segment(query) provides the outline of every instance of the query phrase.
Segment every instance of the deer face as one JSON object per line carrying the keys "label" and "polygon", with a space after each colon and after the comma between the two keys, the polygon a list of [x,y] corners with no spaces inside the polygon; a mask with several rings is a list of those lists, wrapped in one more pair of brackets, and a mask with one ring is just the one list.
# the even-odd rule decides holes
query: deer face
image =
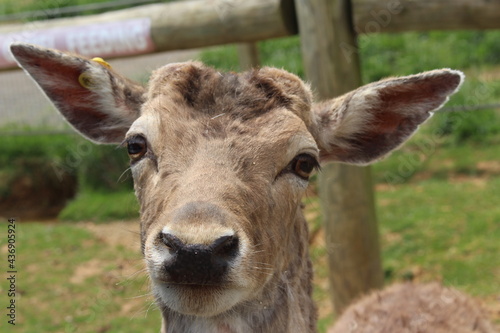
{"label": "deer face", "polygon": [[[283,272],[290,263],[287,255],[299,241],[295,224],[303,222],[296,217],[300,212],[300,200],[307,186],[309,176],[319,162],[319,152],[314,139],[300,115],[310,113],[310,92],[299,79],[285,72],[269,69],[244,74],[221,74],[198,63],[169,65],[155,72],[150,83],[147,101],[142,107],[140,116],[130,127],[125,140],[128,146],[137,195],[142,207],[142,245],[154,289],[160,303],[180,313],[202,316],[212,316],[228,310],[235,305],[260,293],[277,272]],[[288,87],[283,87],[277,76],[287,81]],[[269,89],[273,89],[273,95],[269,97]]]}
{"label": "deer face", "polygon": [[199,63],[172,64],[155,71],[146,89],[122,77],[101,62],[25,44],[14,44],[11,49],[19,64],[30,74],[67,120],[84,136],[99,143],[123,143],[127,145],[137,196],[141,205],[141,243],[156,297],[161,310],[202,317],[217,316],[258,298],[265,299],[284,292],[277,285],[292,285],[310,290],[310,276],[298,276],[307,272],[307,227],[300,212],[300,201],[311,173],[321,162],[334,161],[357,164],[368,164],[384,156],[401,144],[457,90],[464,76],[459,72],[445,69],[372,83],[335,99],[312,104],[310,90],[298,77],[281,70],[266,68],[241,74],[222,74]]}

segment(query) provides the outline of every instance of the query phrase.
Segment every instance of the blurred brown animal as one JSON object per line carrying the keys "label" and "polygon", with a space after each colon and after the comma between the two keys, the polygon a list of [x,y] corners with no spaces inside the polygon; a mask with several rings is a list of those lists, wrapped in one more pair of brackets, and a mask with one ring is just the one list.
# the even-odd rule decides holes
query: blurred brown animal
{"label": "blurred brown animal", "polygon": [[405,283],[393,285],[381,291],[374,292],[348,307],[333,327],[327,333],[496,333],[484,312],[476,301],[457,290],[444,287],[438,283],[420,284]]}

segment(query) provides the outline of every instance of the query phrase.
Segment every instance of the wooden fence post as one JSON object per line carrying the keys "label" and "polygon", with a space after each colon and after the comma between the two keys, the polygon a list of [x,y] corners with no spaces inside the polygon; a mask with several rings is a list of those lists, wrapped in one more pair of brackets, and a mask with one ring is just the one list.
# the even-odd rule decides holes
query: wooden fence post
{"label": "wooden fence post", "polygon": [[260,66],[260,59],[258,45],[256,41],[251,43],[241,43],[237,45],[240,67],[240,69],[243,71],[258,67]]}
{"label": "wooden fence post", "polygon": [[[329,258],[331,295],[336,312],[340,313],[353,299],[373,288],[381,288],[383,281],[378,235],[370,168],[342,165],[329,165],[324,167],[320,175],[320,194],[325,226]],[[356,88],[361,84],[360,65],[357,49],[356,37],[352,27],[352,19],[349,0],[295,0],[302,46],[302,53],[306,74],[320,100],[334,97]]]}

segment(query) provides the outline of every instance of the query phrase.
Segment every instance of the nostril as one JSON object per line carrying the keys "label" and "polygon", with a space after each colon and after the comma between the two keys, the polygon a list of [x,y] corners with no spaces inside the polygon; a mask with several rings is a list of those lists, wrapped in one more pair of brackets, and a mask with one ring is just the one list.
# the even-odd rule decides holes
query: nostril
{"label": "nostril", "polygon": [[218,284],[223,282],[231,265],[231,261],[236,258],[239,252],[239,238],[235,235],[225,236],[219,237],[209,245],[201,243],[186,243],[176,236],[167,232],[162,232],[159,236],[160,241],[167,247],[170,252],[170,256],[164,261],[163,266],[166,278],[170,282],[181,284],[197,285]]}
{"label": "nostril", "polygon": [[180,239],[173,235],[169,233],[161,233],[161,241],[170,249],[175,252],[182,248],[184,244]]}
{"label": "nostril", "polygon": [[210,246],[216,256],[224,257],[229,258],[234,257],[237,255],[239,247],[239,238],[234,235],[229,236],[223,236],[214,241],[212,245]]}

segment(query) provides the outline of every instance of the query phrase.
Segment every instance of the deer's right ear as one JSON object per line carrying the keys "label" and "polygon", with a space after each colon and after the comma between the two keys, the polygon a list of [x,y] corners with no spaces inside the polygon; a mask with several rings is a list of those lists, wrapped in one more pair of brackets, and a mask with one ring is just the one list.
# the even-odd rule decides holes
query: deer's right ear
{"label": "deer's right ear", "polygon": [[410,76],[388,79],[366,85],[344,95],[334,99],[314,104],[312,108],[313,119],[312,132],[320,149],[320,155],[323,162],[334,161],[352,164],[364,165],[369,164],[383,157],[398,147],[412,135],[422,123],[432,116],[433,112],[437,110],[448,100],[449,96],[455,93],[463,82],[464,76],[460,71],[441,69],[426,72]]}
{"label": "deer's right ear", "polygon": [[112,70],[109,65],[101,60],[91,60],[81,57],[25,43],[12,43],[11,52],[19,64],[35,81],[60,112],[73,127],[84,136],[97,143],[118,143],[122,142],[131,124],[138,118],[141,106],[145,100],[145,88],[119,75]]}

